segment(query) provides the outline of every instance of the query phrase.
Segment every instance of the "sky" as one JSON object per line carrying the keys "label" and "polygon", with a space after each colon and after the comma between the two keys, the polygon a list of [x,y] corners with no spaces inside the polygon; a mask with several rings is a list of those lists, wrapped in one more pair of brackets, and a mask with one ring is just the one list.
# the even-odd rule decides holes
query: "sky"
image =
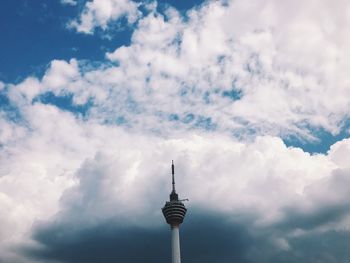
{"label": "sky", "polygon": [[334,1],[270,0],[160,0],[156,1],[110,0],[1,0],[0,8],[0,262],[30,263],[149,262],[170,262],[170,231],[160,211],[171,191],[171,159],[175,162],[177,190],[181,198],[190,199],[185,203],[188,211],[180,230],[182,261],[186,263],[257,263],[350,262],[350,253],[347,245],[350,241],[350,79],[347,72],[350,67],[350,2],[343,0]]}

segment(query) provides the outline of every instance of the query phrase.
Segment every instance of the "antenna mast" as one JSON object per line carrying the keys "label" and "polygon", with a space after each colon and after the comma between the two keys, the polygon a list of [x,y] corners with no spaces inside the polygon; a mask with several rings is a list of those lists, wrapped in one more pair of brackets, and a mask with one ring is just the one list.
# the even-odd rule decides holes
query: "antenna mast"
{"label": "antenna mast", "polygon": [[174,168],[174,163],[172,159],[172,192],[176,193],[175,192],[175,183]]}

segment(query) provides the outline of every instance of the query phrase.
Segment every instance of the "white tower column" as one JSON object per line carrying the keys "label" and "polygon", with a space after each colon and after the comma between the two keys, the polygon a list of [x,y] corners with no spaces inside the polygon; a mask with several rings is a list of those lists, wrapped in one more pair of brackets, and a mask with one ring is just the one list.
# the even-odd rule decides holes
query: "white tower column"
{"label": "white tower column", "polygon": [[183,221],[187,210],[182,201],[186,200],[188,199],[181,200],[176,192],[175,187],[174,165],[172,162],[172,190],[170,194],[170,200],[166,202],[162,210],[162,211],[167,223],[171,226],[171,241],[172,259],[172,263],[181,263],[180,249],[179,226]]}
{"label": "white tower column", "polygon": [[172,263],[181,263],[180,251],[180,247],[179,230],[179,226],[177,225],[175,226],[171,226],[172,238]]}

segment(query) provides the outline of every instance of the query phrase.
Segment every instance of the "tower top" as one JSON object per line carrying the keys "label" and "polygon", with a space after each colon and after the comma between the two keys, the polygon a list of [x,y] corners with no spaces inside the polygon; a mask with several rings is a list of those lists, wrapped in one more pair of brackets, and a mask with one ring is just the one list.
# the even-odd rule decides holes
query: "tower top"
{"label": "tower top", "polygon": [[180,200],[178,198],[178,194],[176,193],[175,186],[175,181],[174,162],[172,159],[172,191],[170,195],[170,201],[176,201]]}
{"label": "tower top", "polygon": [[171,165],[172,177],[172,190],[170,194],[170,200],[166,202],[163,208],[162,207],[162,211],[167,223],[171,225],[171,227],[178,227],[183,221],[187,210],[182,201],[185,201],[183,200],[179,200],[178,194],[176,193],[175,186],[175,174],[174,163],[173,160]]}

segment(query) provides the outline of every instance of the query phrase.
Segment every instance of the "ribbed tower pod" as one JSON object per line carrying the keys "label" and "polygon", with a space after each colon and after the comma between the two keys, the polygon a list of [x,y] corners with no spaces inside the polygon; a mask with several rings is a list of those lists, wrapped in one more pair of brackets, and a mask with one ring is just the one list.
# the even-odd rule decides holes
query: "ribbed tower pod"
{"label": "ribbed tower pod", "polygon": [[181,200],[179,200],[178,195],[175,190],[174,166],[172,161],[172,191],[170,195],[170,201],[167,201],[165,205],[162,209],[162,211],[167,223],[171,226],[172,238],[172,263],[181,263],[180,250],[179,225],[183,222],[187,210]]}

